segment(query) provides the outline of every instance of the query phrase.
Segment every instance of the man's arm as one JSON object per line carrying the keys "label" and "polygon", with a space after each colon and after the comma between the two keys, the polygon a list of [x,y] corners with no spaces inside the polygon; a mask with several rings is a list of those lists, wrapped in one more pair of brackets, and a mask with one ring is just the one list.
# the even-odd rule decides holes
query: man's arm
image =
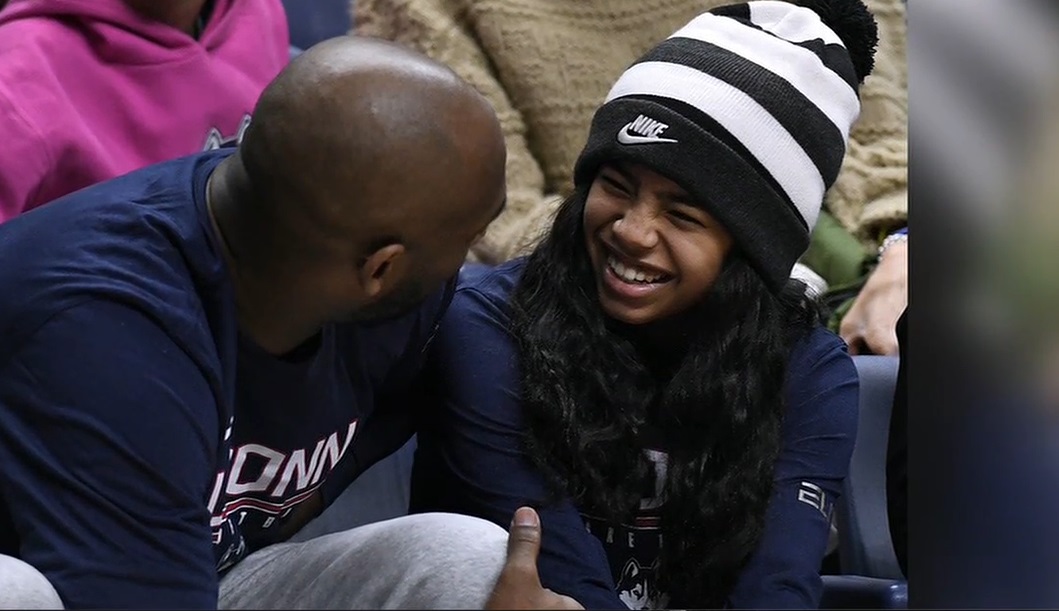
{"label": "man's arm", "polygon": [[220,435],[216,403],[202,372],[156,323],[128,307],[108,302],[89,302],[59,313],[41,328],[0,368],[0,491],[12,517],[19,539],[18,555],[50,579],[67,608],[217,608],[217,578],[207,505]]}
{"label": "man's arm", "polygon": [[[370,414],[361,425],[361,431],[371,429],[370,443],[354,444],[351,460],[343,460],[330,475],[323,491],[325,506],[339,496],[358,474],[400,449],[415,434],[418,410],[424,402],[422,381],[420,375],[428,350],[455,291],[456,281],[454,276],[441,288],[427,297],[417,309],[399,320],[366,330],[361,328],[354,346],[346,349],[360,353],[349,355],[354,368],[367,366],[370,370],[367,376],[375,385],[374,402]],[[357,379],[362,372],[350,371],[351,378]]]}
{"label": "man's arm", "polygon": [[517,508],[530,505],[538,510],[542,534],[538,564],[541,584],[557,593],[567,595],[588,608],[625,608],[616,595],[606,555],[598,540],[588,533],[578,512],[569,500],[550,504],[543,479],[522,451],[524,429],[518,385],[517,357],[502,314],[487,298],[472,290],[461,290],[454,298],[431,352],[428,370],[434,392],[440,392],[427,407],[419,437],[412,487],[412,511],[448,511],[480,517],[507,528]]}

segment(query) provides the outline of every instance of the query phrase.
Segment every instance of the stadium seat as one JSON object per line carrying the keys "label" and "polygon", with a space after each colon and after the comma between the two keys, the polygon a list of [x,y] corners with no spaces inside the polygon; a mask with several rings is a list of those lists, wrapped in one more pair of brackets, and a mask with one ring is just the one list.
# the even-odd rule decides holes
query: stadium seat
{"label": "stadium seat", "polygon": [[908,604],[908,588],[907,581],[898,564],[891,539],[887,510],[886,483],[886,465],[889,425],[899,361],[896,357],[876,356],[854,356],[860,382],[859,429],[848,476],[843,486],[843,494],[836,504],[836,517],[839,536],[839,559],[842,575],[825,575],[822,608],[829,609],[843,608],[906,609]]}
{"label": "stadium seat", "polygon": [[839,556],[842,574],[889,579],[903,579],[892,544],[887,513],[886,480],[886,464],[888,435],[898,364],[897,357],[875,356],[855,356],[854,360],[860,380],[860,410],[858,434],[848,476],[843,486],[843,493],[836,508],[839,537]]}
{"label": "stadium seat", "polygon": [[882,579],[850,575],[823,575],[823,594],[820,609],[908,609],[908,589],[907,582],[903,580]]}

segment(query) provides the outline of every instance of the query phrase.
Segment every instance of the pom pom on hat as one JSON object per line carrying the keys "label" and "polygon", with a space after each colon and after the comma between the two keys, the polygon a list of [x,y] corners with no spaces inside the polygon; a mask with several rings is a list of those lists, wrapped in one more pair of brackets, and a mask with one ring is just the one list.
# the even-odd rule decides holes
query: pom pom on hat
{"label": "pom pom on hat", "polygon": [[870,74],[874,66],[874,57],[878,42],[878,29],[876,21],[867,8],[860,0],[794,0],[795,4],[811,9],[820,16],[822,22],[836,33],[846,48],[860,83]]}

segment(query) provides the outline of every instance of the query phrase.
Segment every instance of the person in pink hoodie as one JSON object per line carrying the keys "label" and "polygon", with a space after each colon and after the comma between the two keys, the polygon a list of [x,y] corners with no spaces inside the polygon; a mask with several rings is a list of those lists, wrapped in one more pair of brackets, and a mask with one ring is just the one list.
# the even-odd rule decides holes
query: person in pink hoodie
{"label": "person in pink hoodie", "polygon": [[79,189],[154,163],[221,146],[241,138],[259,94],[289,60],[289,38],[285,13],[279,0],[9,0],[0,13],[0,222]]}

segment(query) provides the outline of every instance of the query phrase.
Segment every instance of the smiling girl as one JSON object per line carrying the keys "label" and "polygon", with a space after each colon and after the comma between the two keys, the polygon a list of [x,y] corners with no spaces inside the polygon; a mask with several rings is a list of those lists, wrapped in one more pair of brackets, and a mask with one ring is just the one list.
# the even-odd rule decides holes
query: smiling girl
{"label": "smiling girl", "polygon": [[530,256],[487,270],[466,271],[434,344],[431,369],[440,406],[425,413],[413,482],[412,510],[464,512],[505,524],[517,506],[537,506],[544,527],[539,569],[543,585],[593,608],[817,607],[821,596],[820,564],[826,548],[832,507],[848,469],[857,423],[857,376],[843,341],[822,327],[818,307],[789,273],[806,247],[826,190],[839,171],[851,125],[859,114],[858,86],[871,69],[876,37],[874,20],[858,0],[784,2],[765,0],[722,7],[699,16],[624,71],[597,112],[575,171],[576,192],[562,204],[547,236]]}

